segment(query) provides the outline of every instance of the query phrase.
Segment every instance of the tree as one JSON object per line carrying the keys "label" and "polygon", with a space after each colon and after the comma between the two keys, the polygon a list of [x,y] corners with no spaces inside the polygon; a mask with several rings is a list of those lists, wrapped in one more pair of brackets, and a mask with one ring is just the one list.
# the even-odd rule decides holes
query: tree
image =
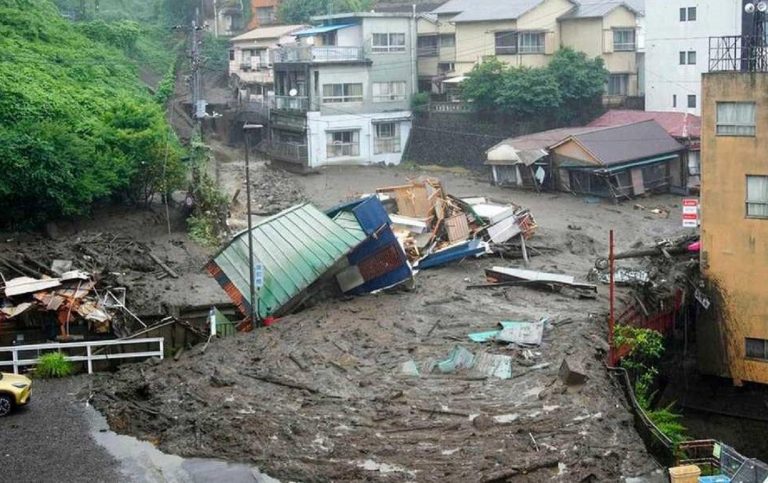
{"label": "tree", "polygon": [[561,102],[561,93],[556,79],[547,69],[537,68],[513,68],[507,70],[504,75],[501,84],[497,86],[496,106],[503,112],[518,118],[541,119],[549,119],[553,117],[553,113],[559,109]]}
{"label": "tree", "polygon": [[474,66],[472,70],[467,74],[466,78],[461,85],[461,94],[464,100],[471,102],[475,105],[478,110],[489,112],[498,110],[499,88],[502,83],[505,76],[509,69],[506,65],[494,57]]}
{"label": "tree", "polygon": [[605,88],[605,82],[608,76],[608,72],[604,67],[604,60],[599,57],[590,60],[585,53],[568,48],[558,50],[548,65],[548,69],[557,81],[561,92],[562,104],[558,121],[562,124],[579,124],[590,121],[599,115],[602,108],[602,98]]}
{"label": "tree", "polygon": [[373,7],[374,0],[284,0],[280,5],[278,12],[278,16],[283,23],[291,24],[308,23],[312,16],[322,15],[330,13],[357,12],[368,11]]}

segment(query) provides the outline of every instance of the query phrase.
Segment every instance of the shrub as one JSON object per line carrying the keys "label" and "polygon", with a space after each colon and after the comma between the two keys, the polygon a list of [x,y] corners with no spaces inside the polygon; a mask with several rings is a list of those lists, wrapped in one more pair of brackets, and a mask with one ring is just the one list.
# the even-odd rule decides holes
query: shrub
{"label": "shrub", "polygon": [[74,371],[72,363],[66,359],[64,355],[58,352],[53,352],[41,356],[37,366],[35,374],[43,378],[62,378],[71,375]]}

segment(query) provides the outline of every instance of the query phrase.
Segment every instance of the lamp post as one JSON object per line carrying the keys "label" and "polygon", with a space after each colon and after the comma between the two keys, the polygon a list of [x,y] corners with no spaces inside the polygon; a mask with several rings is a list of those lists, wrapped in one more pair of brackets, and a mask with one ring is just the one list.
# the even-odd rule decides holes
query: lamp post
{"label": "lamp post", "polygon": [[251,210],[251,190],[250,171],[249,154],[250,150],[249,131],[260,130],[264,125],[244,123],[243,127],[243,131],[245,143],[245,160],[246,182],[247,211],[248,241],[249,284],[249,290],[251,313],[250,312],[251,323],[255,325],[259,316],[256,302],[255,271],[253,255],[253,242]]}

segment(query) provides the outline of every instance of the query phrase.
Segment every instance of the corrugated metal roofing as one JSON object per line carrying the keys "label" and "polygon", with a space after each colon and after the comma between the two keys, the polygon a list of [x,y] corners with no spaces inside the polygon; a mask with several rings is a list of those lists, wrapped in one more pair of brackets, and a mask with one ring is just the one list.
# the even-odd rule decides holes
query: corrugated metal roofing
{"label": "corrugated metal roofing", "polygon": [[573,18],[586,18],[603,17],[618,7],[623,6],[640,15],[644,15],[644,0],[576,0],[579,5],[572,11],[561,17],[562,19]]}
{"label": "corrugated metal roofing", "polygon": [[350,27],[356,24],[339,24],[337,25],[331,25],[319,26],[313,27],[299,31],[294,33],[297,37],[310,36],[339,30]]}
{"label": "corrugated metal roofing", "polygon": [[[264,285],[257,292],[259,314],[263,317],[274,313],[302,292],[366,238],[359,225],[355,226],[346,216],[335,222],[312,205],[305,203],[288,209],[257,224],[251,232],[255,263],[262,263],[264,267]],[[250,311],[248,247],[248,230],[240,233],[212,259],[218,270],[210,269],[216,279],[245,314]]]}
{"label": "corrugated metal roofing", "polygon": [[683,146],[668,134],[663,127],[653,120],[643,122],[600,129],[594,131],[571,136],[565,141],[574,140],[586,149],[600,162],[605,166],[609,166],[671,153],[682,150]]}
{"label": "corrugated metal roofing", "polygon": [[278,39],[281,37],[306,28],[306,25],[283,25],[281,26],[274,26],[254,29],[237,36],[230,39],[233,42],[253,40]]}
{"label": "corrugated metal roofing", "polygon": [[608,127],[634,123],[649,120],[654,120],[660,124],[671,136],[678,138],[701,138],[701,119],[699,116],[678,112],[641,111],[633,110],[610,110],[587,125],[593,127]]}
{"label": "corrugated metal roofing", "polygon": [[507,20],[516,19],[541,4],[545,0],[507,0],[503,2],[496,0],[474,0],[467,3],[458,15],[452,18],[450,22],[468,22],[498,20]]}

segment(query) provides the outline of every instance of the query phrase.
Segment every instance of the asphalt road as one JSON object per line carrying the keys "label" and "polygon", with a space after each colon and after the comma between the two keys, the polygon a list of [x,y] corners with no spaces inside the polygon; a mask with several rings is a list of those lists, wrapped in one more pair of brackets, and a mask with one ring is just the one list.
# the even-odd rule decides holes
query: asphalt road
{"label": "asphalt road", "polygon": [[108,482],[120,481],[119,464],[107,451],[96,443],[91,435],[91,427],[85,416],[84,404],[76,402],[76,394],[83,386],[82,377],[54,381],[34,380],[30,405],[0,419],[0,480],[20,482]]}

